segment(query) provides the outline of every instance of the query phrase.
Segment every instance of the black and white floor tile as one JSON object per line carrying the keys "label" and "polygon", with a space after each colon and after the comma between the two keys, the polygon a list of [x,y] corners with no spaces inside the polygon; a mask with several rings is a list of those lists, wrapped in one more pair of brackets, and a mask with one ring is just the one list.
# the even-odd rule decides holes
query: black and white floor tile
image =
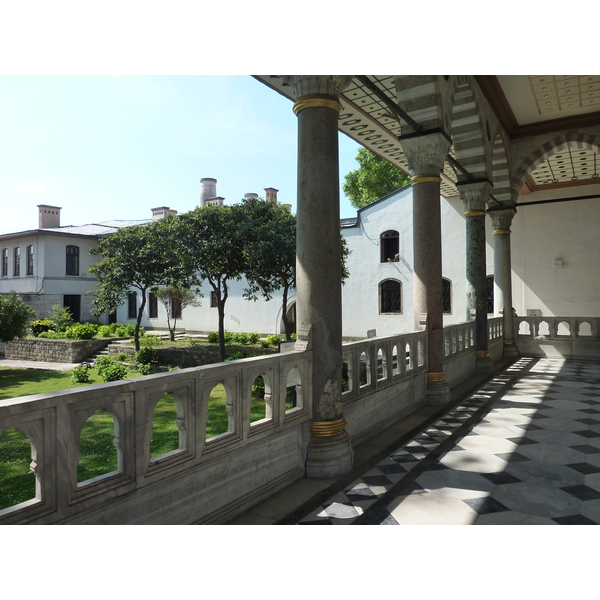
{"label": "black and white floor tile", "polygon": [[424,524],[600,524],[600,365],[592,362],[522,358],[421,432],[299,521],[303,524],[419,525]]}

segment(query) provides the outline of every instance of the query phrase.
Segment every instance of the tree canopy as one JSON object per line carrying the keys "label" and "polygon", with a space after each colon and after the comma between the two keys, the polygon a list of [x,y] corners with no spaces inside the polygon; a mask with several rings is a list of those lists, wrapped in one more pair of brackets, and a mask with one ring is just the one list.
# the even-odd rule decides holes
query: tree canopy
{"label": "tree canopy", "polygon": [[409,183],[410,177],[387,161],[362,146],[358,152],[356,159],[359,165],[357,170],[351,171],[344,176],[343,190],[353,206],[358,209],[364,207]]}
{"label": "tree canopy", "polygon": [[198,283],[194,272],[185,261],[180,260],[180,245],[176,218],[172,215],[167,215],[162,219],[145,224],[123,227],[113,234],[100,240],[97,247],[90,250],[91,255],[101,255],[103,260],[90,267],[89,271],[96,274],[98,279],[98,287],[91,292],[95,295],[93,313],[98,314],[115,311],[117,307],[125,302],[131,287],[139,289],[141,296],[141,303],[138,310],[134,338],[136,350],[139,350],[139,330],[149,290],[160,285],[188,288]]}
{"label": "tree canopy", "polygon": [[209,204],[178,216],[178,237],[182,245],[180,259],[185,266],[196,274],[199,280],[206,280],[214,291],[217,303],[219,330],[219,357],[221,361],[225,360],[224,320],[225,306],[229,293],[228,281],[233,280],[240,280],[245,271],[246,263],[244,251],[244,241],[243,232],[247,230],[241,225],[245,216],[240,205],[229,205],[221,206]]}
{"label": "tree canopy", "polygon": [[25,337],[27,334],[29,324],[36,316],[33,310],[17,295],[14,290],[5,296],[0,294],[0,342],[9,342],[16,338]]}

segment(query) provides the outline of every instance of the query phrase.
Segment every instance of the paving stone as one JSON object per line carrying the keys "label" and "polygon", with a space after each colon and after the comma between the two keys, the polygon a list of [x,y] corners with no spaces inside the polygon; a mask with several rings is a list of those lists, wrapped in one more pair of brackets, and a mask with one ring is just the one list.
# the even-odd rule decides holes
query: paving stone
{"label": "paving stone", "polygon": [[553,518],[559,516],[566,516],[578,513],[581,509],[581,502],[572,496],[550,485],[542,485],[535,483],[524,482],[497,486],[491,496],[510,510],[545,517]]}
{"label": "paving stone", "polygon": [[529,460],[522,462],[510,463],[507,468],[506,472],[513,475],[524,482],[552,485],[559,487],[582,484],[584,480],[582,473],[575,471],[567,466],[547,463],[539,461]]}
{"label": "paving stone", "polygon": [[473,525],[479,514],[462,501],[457,499],[428,493],[397,498],[388,505],[387,509],[393,518],[401,525]]}

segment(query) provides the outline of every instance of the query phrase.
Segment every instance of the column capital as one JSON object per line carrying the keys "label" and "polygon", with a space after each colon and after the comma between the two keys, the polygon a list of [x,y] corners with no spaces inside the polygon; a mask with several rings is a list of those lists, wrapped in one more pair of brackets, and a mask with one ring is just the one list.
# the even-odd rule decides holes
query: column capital
{"label": "column capital", "polygon": [[284,82],[290,85],[294,92],[296,100],[300,99],[307,96],[313,96],[330,97],[338,100],[340,94],[351,82],[352,76],[344,75],[287,75],[283,77]]}
{"label": "column capital", "polygon": [[444,164],[452,143],[450,138],[446,134],[441,131],[437,131],[416,136],[405,137],[399,140],[405,154],[410,169],[414,177],[427,175],[434,176],[438,176],[443,169]]}
{"label": "column capital", "polygon": [[488,213],[491,218],[495,234],[502,233],[506,233],[510,234],[510,228],[512,220],[516,213],[516,209],[511,208],[489,211]]}
{"label": "column capital", "polygon": [[479,180],[477,181],[469,181],[458,184],[457,188],[464,206],[465,213],[465,217],[486,216],[486,205],[489,199],[492,188],[492,184],[487,180]]}

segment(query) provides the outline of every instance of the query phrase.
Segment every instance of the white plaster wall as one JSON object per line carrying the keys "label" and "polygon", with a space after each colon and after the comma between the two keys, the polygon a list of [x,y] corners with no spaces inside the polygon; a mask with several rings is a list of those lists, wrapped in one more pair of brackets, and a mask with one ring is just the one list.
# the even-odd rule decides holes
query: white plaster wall
{"label": "white plaster wall", "polygon": [[[512,222],[511,248],[513,271],[513,303],[518,315],[526,315],[528,309],[540,309],[543,316],[583,316],[600,317],[600,263],[598,259],[600,251],[600,236],[597,225],[598,199],[583,200],[517,207],[517,214]],[[556,259],[563,259],[563,266],[557,268],[554,264]],[[530,200],[528,195],[521,200]]]}

